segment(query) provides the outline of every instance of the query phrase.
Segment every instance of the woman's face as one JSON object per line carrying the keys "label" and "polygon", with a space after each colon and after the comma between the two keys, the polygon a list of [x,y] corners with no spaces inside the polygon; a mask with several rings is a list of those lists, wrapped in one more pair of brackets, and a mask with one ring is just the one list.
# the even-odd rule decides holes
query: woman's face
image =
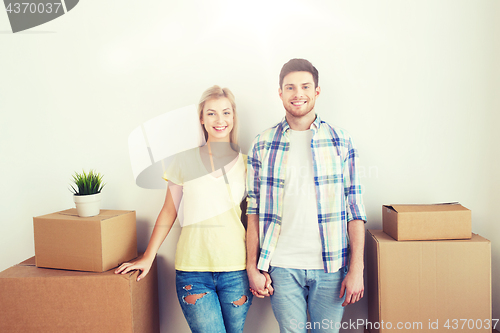
{"label": "woman's face", "polygon": [[230,101],[224,97],[222,98],[208,100],[205,104],[202,113],[201,123],[205,128],[208,134],[207,142],[212,142],[223,141],[230,142],[230,134],[233,128],[234,113]]}

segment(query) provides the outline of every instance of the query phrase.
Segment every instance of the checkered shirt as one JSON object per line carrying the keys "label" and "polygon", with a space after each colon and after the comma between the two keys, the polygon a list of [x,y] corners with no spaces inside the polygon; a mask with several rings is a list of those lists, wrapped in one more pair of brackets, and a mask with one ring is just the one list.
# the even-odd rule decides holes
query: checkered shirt
{"label": "checkered shirt", "polygon": [[[366,220],[358,172],[358,154],[349,135],[345,131],[331,126],[317,116],[311,127],[313,134],[311,142],[317,203],[319,231],[322,244],[322,256],[325,272],[335,272],[348,263],[349,245],[347,223],[353,220]],[[285,117],[281,122],[257,136],[252,143],[249,151],[247,180],[248,202],[247,214],[259,214],[259,224],[260,255],[257,268],[267,271],[280,234],[283,212],[284,190],[288,152],[290,147],[289,138],[289,126]]]}

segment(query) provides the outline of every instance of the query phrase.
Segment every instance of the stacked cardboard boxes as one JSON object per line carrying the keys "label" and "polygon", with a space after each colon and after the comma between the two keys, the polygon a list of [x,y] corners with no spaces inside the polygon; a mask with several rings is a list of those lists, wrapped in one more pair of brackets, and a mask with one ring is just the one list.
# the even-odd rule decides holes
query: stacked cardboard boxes
{"label": "stacked cardboard boxes", "polygon": [[2,298],[0,305],[0,332],[115,332],[148,333],[159,332],[157,277],[156,259],[147,277],[136,282],[138,271],[122,275],[114,274],[114,268],[122,262],[137,258],[136,226],[135,211],[102,210],[98,216],[83,218],[78,217],[74,208],[64,211],[34,218],[35,256],[0,273],[0,294]]}
{"label": "stacked cardboard boxes", "polygon": [[491,320],[491,268],[490,243],[487,239],[471,233],[470,224],[470,211],[458,204],[452,205],[403,205],[384,206],[383,221],[384,230],[368,230],[366,239],[367,281],[369,312],[367,327],[370,332],[408,331],[439,332],[459,331],[476,332],[491,332],[493,324]]}

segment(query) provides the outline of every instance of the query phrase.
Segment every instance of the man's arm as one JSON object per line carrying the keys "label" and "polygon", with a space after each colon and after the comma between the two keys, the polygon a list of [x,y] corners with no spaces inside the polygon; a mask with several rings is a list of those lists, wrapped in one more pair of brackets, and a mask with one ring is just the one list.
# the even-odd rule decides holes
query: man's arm
{"label": "man's arm", "polygon": [[252,293],[257,297],[261,298],[272,295],[273,291],[271,284],[271,280],[267,272],[262,273],[257,267],[260,251],[259,228],[259,209],[260,175],[260,170],[261,166],[258,149],[256,149],[257,137],[252,144],[247,159],[247,189],[248,193],[247,210],[247,233],[246,237],[247,247],[247,273]]}
{"label": "man's arm", "polygon": [[343,306],[357,302],[363,297],[364,293],[363,271],[364,267],[364,245],[365,235],[364,220],[353,220],[348,223],[348,232],[350,243],[350,257],[349,270],[342,283],[339,297],[342,298],[346,293],[346,298],[342,305]]}
{"label": "man's arm", "polygon": [[259,238],[259,216],[256,214],[251,214],[247,216],[247,233],[246,237],[247,251],[247,272],[251,290],[255,296],[261,298],[272,295],[273,291],[271,284],[271,280],[267,272],[261,273],[257,266],[260,251]]}
{"label": "man's arm", "polygon": [[350,251],[349,270],[342,283],[340,297],[346,296],[343,306],[357,302],[363,297],[364,291],[363,271],[364,267],[364,248],[365,232],[364,223],[366,220],[366,216],[362,198],[362,189],[357,168],[358,164],[358,154],[350,137],[348,140],[348,147],[347,158],[344,164],[344,193],[346,198],[347,210],[347,220],[348,222],[347,229],[350,247]]}

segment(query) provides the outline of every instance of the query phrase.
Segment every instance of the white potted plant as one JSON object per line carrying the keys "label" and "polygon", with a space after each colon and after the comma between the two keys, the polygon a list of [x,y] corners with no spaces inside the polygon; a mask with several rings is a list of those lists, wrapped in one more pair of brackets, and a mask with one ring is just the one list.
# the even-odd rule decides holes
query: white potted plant
{"label": "white potted plant", "polygon": [[102,175],[92,170],[87,173],[83,170],[81,174],[76,172],[73,176],[73,181],[76,186],[71,185],[74,193],[74,201],[76,206],[77,212],[80,217],[88,217],[98,215],[100,212],[101,191],[105,184],[102,181]]}

